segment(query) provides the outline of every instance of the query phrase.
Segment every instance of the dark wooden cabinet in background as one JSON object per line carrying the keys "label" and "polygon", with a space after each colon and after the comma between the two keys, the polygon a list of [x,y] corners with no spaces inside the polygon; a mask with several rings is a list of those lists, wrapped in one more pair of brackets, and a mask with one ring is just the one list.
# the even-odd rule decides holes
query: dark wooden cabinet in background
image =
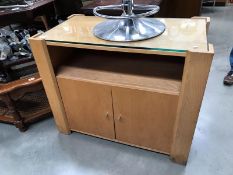
{"label": "dark wooden cabinet in background", "polygon": [[195,16],[199,16],[201,11],[202,1],[203,0],[164,0],[166,1],[161,8],[165,8],[166,9],[166,13],[165,16],[168,17],[185,18],[189,18]]}

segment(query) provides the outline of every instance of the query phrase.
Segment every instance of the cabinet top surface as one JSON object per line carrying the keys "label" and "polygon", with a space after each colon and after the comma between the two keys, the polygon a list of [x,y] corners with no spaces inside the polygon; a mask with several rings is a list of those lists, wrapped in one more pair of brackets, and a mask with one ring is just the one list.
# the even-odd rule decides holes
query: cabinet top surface
{"label": "cabinet top surface", "polygon": [[44,39],[52,45],[76,44],[85,46],[86,48],[90,48],[93,46],[97,46],[112,47],[123,48],[138,49],[171,52],[184,53],[188,50],[196,50],[205,52],[208,51],[208,46],[206,32],[206,21],[203,19],[186,19],[164,18],[159,18],[166,26],[165,32],[161,35],[157,37],[150,39],[142,41],[128,42],[113,42],[102,40],[94,36],[92,31],[95,26],[99,23],[105,20],[101,18],[92,16],[83,16],[75,15],[68,20],[39,36],[40,39]]}

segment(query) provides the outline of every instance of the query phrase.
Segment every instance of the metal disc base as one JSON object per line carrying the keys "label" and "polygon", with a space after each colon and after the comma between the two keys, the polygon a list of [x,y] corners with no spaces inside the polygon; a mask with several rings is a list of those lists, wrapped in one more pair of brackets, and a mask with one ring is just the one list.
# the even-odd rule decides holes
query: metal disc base
{"label": "metal disc base", "polygon": [[161,34],[165,31],[165,25],[161,22],[158,20],[151,18],[128,18],[130,19],[112,20],[108,20],[97,25],[95,27],[93,31],[95,36],[102,39],[112,41],[122,41],[120,42],[129,41],[135,41],[148,39],[157,36]]}

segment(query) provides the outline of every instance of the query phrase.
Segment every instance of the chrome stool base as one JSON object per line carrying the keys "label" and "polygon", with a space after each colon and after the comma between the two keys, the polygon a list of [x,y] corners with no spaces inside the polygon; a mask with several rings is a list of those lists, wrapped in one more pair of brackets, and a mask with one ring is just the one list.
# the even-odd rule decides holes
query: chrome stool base
{"label": "chrome stool base", "polygon": [[[108,19],[108,20],[99,24],[95,26],[93,32],[96,37],[106,40],[113,41],[125,42],[130,41],[135,41],[148,39],[159,35],[165,31],[165,25],[160,21],[153,18],[145,18],[145,17],[153,15],[158,12],[160,8],[156,5],[152,5],[134,4],[133,0],[122,0],[122,4],[117,5],[99,6],[95,7],[93,10],[94,15],[100,17]],[[122,10],[122,16],[113,16],[105,15],[100,13],[101,10]],[[134,10],[137,9],[145,10],[147,12],[138,14],[134,14]]]}
{"label": "chrome stool base", "polygon": [[93,31],[95,36],[102,39],[112,41],[123,41],[121,42],[128,41],[134,41],[143,40],[158,36],[158,35],[162,34],[165,30],[165,25],[161,22],[158,20],[151,18],[128,18],[130,19],[109,20],[108,20],[97,25],[95,27]]}

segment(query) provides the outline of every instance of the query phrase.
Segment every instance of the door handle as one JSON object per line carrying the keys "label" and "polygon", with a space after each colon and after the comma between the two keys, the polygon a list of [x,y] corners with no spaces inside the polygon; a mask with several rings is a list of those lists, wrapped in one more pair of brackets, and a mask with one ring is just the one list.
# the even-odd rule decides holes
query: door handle
{"label": "door handle", "polygon": [[122,119],[122,115],[120,114],[117,119],[119,121],[123,120]]}
{"label": "door handle", "polygon": [[109,112],[107,112],[105,116],[108,120],[109,118]]}

